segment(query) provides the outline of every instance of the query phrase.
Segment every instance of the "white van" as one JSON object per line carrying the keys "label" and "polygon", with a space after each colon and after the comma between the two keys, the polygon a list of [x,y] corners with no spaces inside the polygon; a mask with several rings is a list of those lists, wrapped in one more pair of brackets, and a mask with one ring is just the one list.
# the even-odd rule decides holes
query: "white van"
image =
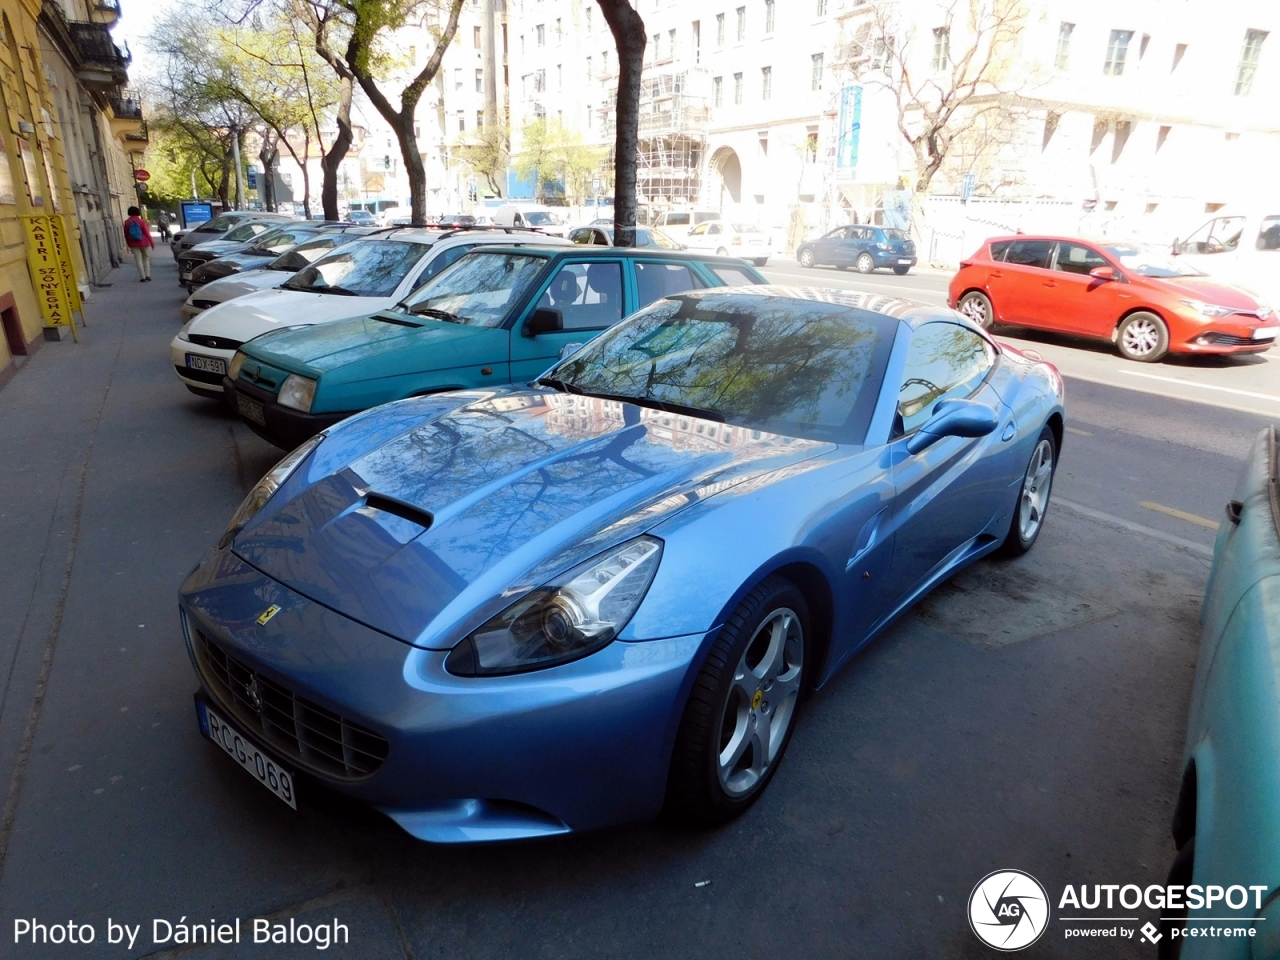
{"label": "white van", "polygon": [[1280,309],[1280,203],[1271,207],[1244,213],[1221,212],[1182,239],[1175,240],[1173,252],[1178,258],[1217,279],[1240,286],[1259,296],[1271,307]]}
{"label": "white van", "polygon": [[706,222],[720,220],[722,215],[718,212],[707,210],[679,210],[665,212],[660,215],[653,225],[661,229],[666,233],[679,241],[684,242],[693,227]]}
{"label": "white van", "polygon": [[550,236],[565,237],[570,226],[562,216],[546,206],[534,203],[511,203],[497,207],[492,214],[495,226],[527,228]]}

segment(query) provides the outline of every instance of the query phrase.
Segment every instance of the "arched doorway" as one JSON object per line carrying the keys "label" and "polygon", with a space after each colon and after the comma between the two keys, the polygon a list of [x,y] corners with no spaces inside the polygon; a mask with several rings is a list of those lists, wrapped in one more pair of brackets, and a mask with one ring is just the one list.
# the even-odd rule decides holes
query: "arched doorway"
{"label": "arched doorway", "polygon": [[741,202],[742,169],[738,156],[732,148],[722,147],[714,152],[710,159],[710,195],[711,204],[725,213],[728,206],[738,206]]}

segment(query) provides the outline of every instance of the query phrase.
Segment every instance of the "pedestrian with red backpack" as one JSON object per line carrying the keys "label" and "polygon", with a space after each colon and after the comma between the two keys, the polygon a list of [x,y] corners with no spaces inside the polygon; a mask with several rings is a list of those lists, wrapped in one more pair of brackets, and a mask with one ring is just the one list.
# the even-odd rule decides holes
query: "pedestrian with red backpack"
{"label": "pedestrian with red backpack", "polygon": [[128,217],[123,228],[127,246],[132,251],[139,274],[139,282],[147,282],[151,281],[150,270],[150,255],[154,245],[149,225],[142,217],[140,209],[132,205],[128,210]]}

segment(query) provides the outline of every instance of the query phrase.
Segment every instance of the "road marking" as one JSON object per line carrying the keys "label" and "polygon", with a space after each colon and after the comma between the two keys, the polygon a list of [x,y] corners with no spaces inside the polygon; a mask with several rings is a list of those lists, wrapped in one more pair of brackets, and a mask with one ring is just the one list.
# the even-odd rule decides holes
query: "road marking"
{"label": "road marking", "polygon": [[1216,531],[1221,527],[1219,523],[1197,515],[1149,501],[1139,502],[1140,507],[1192,523],[1202,527]]}
{"label": "road marking", "polygon": [[1066,432],[1080,436],[1089,437],[1093,435],[1091,432],[1068,426],[1065,428]]}
{"label": "road marking", "polygon": [[1212,557],[1214,550],[1201,544],[1168,534],[1158,530],[1100,511],[1073,502],[1060,497],[1053,497],[1052,502],[1092,519],[1111,524],[1148,537],[1165,542],[1205,557]]}
{"label": "road marking", "polygon": [[1194,382],[1178,378],[1167,377],[1134,370],[1120,369],[1119,372],[1132,376],[1174,384],[1221,392],[1246,397],[1280,403],[1280,396],[1259,392],[1244,390]]}
{"label": "road marking", "polygon": [[[1112,388],[1128,390],[1179,402],[1193,403],[1241,412],[1260,417],[1276,417],[1276,410],[1267,410],[1235,401],[1227,397],[1222,398],[1198,396],[1180,396],[1172,394],[1168,389],[1155,384],[1129,383],[1106,379],[1098,376],[1065,370],[1057,360],[1050,360],[1059,366],[1059,371],[1065,379],[1073,379],[1097,384]],[[1187,385],[1187,381],[1176,380],[1175,383]]]}

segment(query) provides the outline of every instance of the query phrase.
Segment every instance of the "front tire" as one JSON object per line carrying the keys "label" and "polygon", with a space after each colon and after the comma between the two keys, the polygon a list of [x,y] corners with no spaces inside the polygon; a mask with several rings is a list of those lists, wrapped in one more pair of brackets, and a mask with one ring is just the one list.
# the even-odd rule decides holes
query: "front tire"
{"label": "front tire", "polygon": [[857,258],[855,262],[855,269],[862,274],[870,274],[875,268],[875,262],[869,253],[862,253]]}
{"label": "front tire", "polygon": [[1160,317],[1147,311],[1139,311],[1126,318],[1118,329],[1116,342],[1118,350],[1124,358],[1140,362],[1158,362],[1168,353],[1169,337],[1168,328]]}
{"label": "front tire", "polygon": [[808,248],[804,248],[799,253],[797,258],[800,266],[804,268],[813,268],[815,265],[815,258],[812,250]]}
{"label": "front tire", "polygon": [[1040,433],[1025,472],[1008,533],[999,550],[1006,556],[1015,557],[1027,553],[1035,543],[1043,527],[1044,517],[1048,507],[1057,460],[1055,437],[1047,425]]}
{"label": "front tire", "polygon": [[780,763],[791,736],[802,690],[807,679],[810,648],[809,615],[804,597],[790,581],[771,575],[751,590],[723,625],[696,679],[681,721],[672,759],[667,795],[667,810],[680,818],[708,824],[723,823],[743,813],[761,795]]}
{"label": "front tire", "polygon": [[958,311],[979,326],[987,330],[993,330],[995,325],[993,305],[988,297],[980,291],[969,291],[962,296],[957,305]]}
{"label": "front tire", "polygon": [[727,256],[727,250],[724,248],[718,248],[716,252],[717,256]]}

